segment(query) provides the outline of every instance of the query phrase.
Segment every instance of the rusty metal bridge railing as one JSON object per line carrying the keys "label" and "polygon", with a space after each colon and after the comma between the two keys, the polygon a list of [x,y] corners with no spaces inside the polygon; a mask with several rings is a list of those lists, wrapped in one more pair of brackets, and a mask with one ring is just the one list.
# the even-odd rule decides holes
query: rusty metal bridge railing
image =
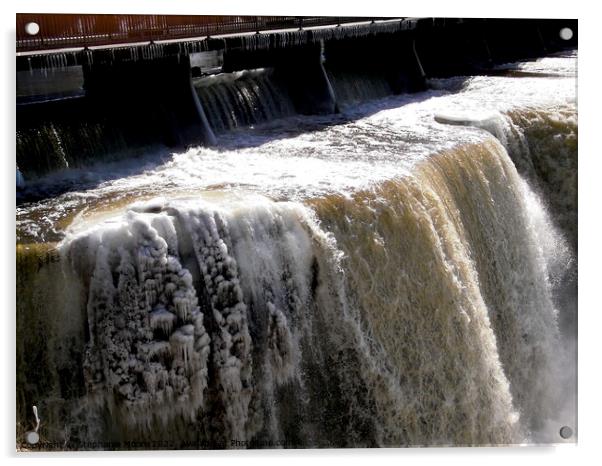
{"label": "rusty metal bridge railing", "polygon": [[[17,52],[38,51],[61,48],[84,47],[149,41],[169,40],[237,33],[242,33],[293,28],[300,28],[341,24],[345,23],[386,19],[387,18],[360,17],[233,16],[179,15],[131,15],[97,14],[50,14],[18,13],[17,18]],[[35,23],[40,27],[36,35],[30,35],[25,28],[28,23]]]}

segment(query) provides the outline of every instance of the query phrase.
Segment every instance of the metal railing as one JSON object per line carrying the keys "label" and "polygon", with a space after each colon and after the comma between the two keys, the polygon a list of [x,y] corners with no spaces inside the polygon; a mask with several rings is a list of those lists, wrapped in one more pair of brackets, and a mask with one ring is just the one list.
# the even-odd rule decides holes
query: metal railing
{"label": "metal railing", "polygon": [[[101,14],[18,14],[16,27],[17,33],[17,52],[44,50],[62,48],[96,46],[137,42],[192,38],[237,33],[256,32],[260,31],[333,25],[352,22],[378,20],[386,18],[360,17],[304,17],[282,16],[216,16],[194,15],[123,15]],[[39,27],[39,33],[30,36],[26,30],[27,23],[36,23]]]}

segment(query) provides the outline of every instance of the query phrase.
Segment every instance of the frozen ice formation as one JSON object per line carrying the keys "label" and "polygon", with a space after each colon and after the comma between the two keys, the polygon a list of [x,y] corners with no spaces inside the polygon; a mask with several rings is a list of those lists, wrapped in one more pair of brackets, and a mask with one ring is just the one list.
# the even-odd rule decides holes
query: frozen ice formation
{"label": "frozen ice formation", "polygon": [[126,222],[120,229],[103,231],[96,236],[78,239],[74,247],[87,247],[95,262],[89,285],[88,310],[90,333],[85,362],[86,382],[90,393],[109,398],[109,403],[121,410],[128,421],[134,424],[151,423],[153,416],[163,421],[175,416],[194,416],[203,403],[207,379],[207,370],[210,339],[205,329],[191,275],[180,263],[175,249],[178,238],[169,237],[167,242],[143,215],[131,211]]}

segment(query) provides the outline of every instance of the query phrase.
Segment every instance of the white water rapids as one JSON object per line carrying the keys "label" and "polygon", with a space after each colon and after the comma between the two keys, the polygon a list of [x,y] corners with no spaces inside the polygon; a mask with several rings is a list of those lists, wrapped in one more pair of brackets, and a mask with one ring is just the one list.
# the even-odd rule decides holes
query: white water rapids
{"label": "white water rapids", "polygon": [[[18,255],[34,254],[40,243],[58,242],[56,256],[39,267],[22,258],[23,320],[36,329],[45,324],[43,363],[56,372],[69,371],[77,390],[51,380],[38,393],[41,416],[48,412],[49,437],[74,440],[149,440],[174,442],[178,446],[230,447],[283,445],[296,447],[513,444],[562,441],[557,432],[564,424],[576,430],[575,394],[576,374],[575,346],[576,134],[575,53],[520,65],[531,75],[459,78],[432,81],[430,91],[346,106],[341,114],[321,117],[291,116],[219,133],[217,148],[192,148],[180,154],[155,153],[127,162],[105,164],[54,174],[27,187],[52,196],[17,206]],[[245,93],[245,108],[224,117],[222,129],[239,127],[240,114],[253,124],[253,102],[272,88],[264,75],[258,88],[252,79],[236,85]],[[222,79],[219,90],[201,90],[217,109],[237,101]],[[280,103],[280,110],[261,109],[261,115],[289,115],[290,108]],[[348,90],[349,100],[381,92],[373,91]]]}

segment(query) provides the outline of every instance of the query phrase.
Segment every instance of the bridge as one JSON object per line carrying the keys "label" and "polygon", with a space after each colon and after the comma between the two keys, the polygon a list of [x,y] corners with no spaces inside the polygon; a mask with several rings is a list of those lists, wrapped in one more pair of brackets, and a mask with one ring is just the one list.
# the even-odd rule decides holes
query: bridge
{"label": "bridge", "polygon": [[[315,17],[271,16],[210,16],[188,15],[124,15],[102,14],[17,14],[17,52],[28,52],[70,47],[85,47],[144,42],[151,42],[188,39],[211,36],[292,29],[314,28],[327,26],[387,20],[392,18],[358,17]],[[27,24],[36,24],[39,29],[34,35],[27,31]]]}

